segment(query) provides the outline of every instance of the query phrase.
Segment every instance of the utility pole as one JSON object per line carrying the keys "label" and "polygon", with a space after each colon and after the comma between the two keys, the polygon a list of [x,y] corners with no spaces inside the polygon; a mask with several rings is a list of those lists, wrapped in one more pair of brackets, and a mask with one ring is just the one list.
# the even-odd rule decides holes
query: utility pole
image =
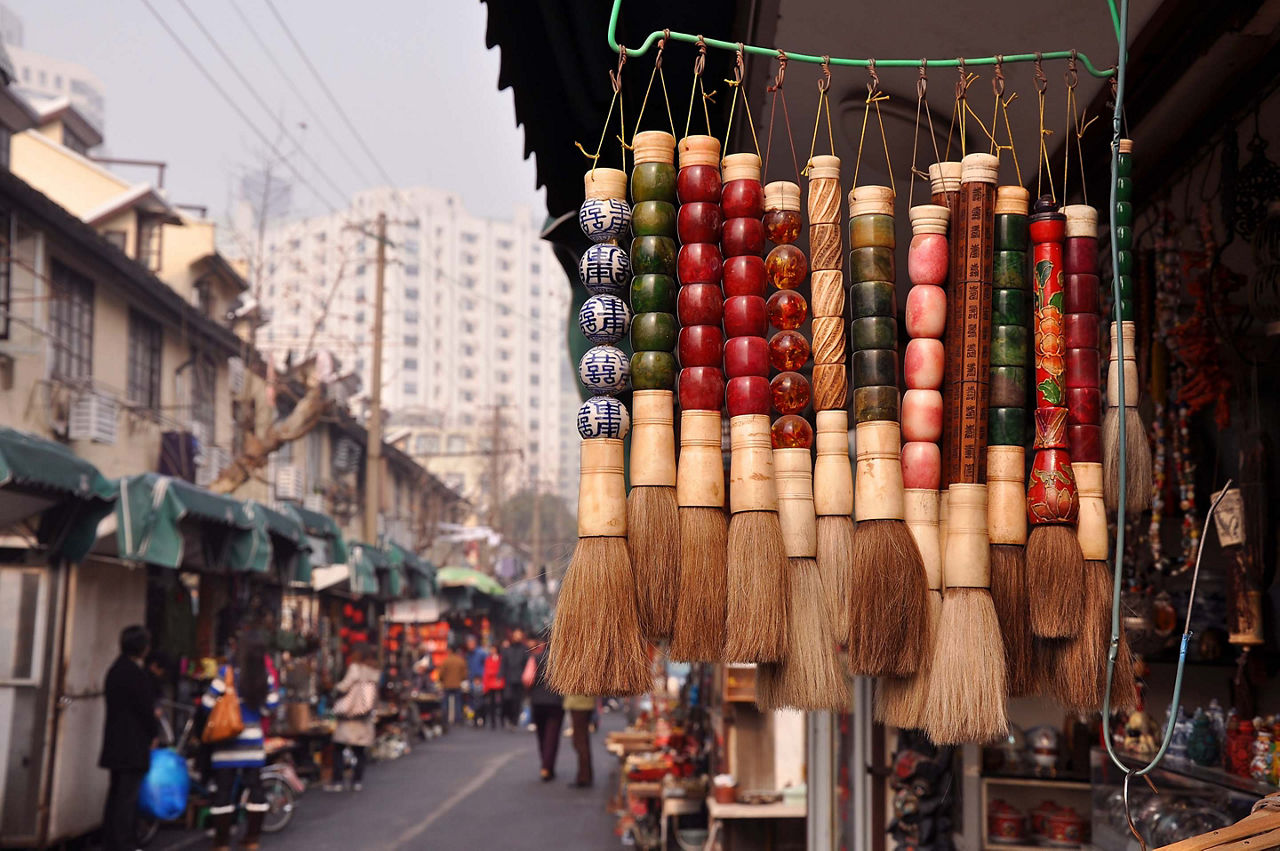
{"label": "utility pole", "polygon": [[386,229],[387,221],[385,213],[379,213],[376,222],[376,236],[377,240],[373,326],[373,346],[371,370],[371,408],[367,431],[368,439],[365,490],[364,536],[367,543],[377,544],[381,489],[380,477],[382,458],[382,371],[384,292],[386,261]]}
{"label": "utility pole", "polygon": [[533,496],[531,542],[531,549],[532,555],[531,564],[527,573],[527,578],[534,579],[541,575],[542,547],[541,489],[538,480],[533,479]]}

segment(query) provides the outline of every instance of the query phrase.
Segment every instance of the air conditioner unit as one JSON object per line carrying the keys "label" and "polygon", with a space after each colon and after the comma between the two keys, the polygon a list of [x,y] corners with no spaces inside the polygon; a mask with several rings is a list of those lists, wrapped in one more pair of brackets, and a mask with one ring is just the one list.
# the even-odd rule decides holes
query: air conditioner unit
{"label": "air conditioner unit", "polygon": [[244,361],[240,358],[234,356],[228,359],[228,369],[229,387],[232,394],[237,396],[243,392],[245,380],[245,366]]}
{"label": "air conditioner unit", "polygon": [[71,440],[89,440],[114,446],[117,439],[117,422],[119,405],[115,398],[89,390],[81,393],[73,400],[70,411],[68,431]]}
{"label": "air conditioner unit", "polygon": [[357,469],[361,456],[361,446],[350,438],[342,437],[337,442],[334,449],[332,463],[335,473],[348,473],[353,472]]}
{"label": "air conditioner unit", "polygon": [[275,495],[277,499],[302,500],[304,489],[303,472],[294,464],[277,464],[274,473],[274,479]]}
{"label": "air conditioner unit", "polygon": [[323,494],[313,492],[305,496],[303,500],[303,505],[306,509],[320,513],[324,513],[324,498]]}
{"label": "air conditioner unit", "polygon": [[196,467],[196,484],[202,487],[209,487],[230,463],[231,459],[229,453],[220,447],[207,447]]}
{"label": "air conditioner unit", "polygon": [[196,447],[197,463],[201,463],[201,460],[211,448],[210,431],[206,424],[198,421],[193,421],[190,425],[190,432],[196,443]]}

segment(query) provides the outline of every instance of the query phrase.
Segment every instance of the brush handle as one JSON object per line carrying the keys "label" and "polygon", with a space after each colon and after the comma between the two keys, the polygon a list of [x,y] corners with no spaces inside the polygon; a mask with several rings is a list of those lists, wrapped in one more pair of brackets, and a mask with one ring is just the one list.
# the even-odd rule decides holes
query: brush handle
{"label": "brush handle", "polygon": [[940,591],[943,587],[943,574],[939,516],[941,495],[937,489],[919,488],[905,488],[904,493],[904,519],[916,542],[924,564],[929,590]]}
{"label": "brush handle", "polygon": [[1106,510],[1103,497],[1103,472],[1101,462],[1079,462],[1073,460],[1072,464],[1079,495],[1079,511],[1077,523],[1077,538],[1085,560],[1105,561],[1109,554],[1109,539]]}
{"label": "brush handle", "polygon": [[816,418],[816,458],[814,468],[815,510],[819,516],[836,516],[851,517],[854,509],[853,482],[853,469],[849,454],[848,415],[845,410],[817,411]]}
{"label": "brush handle", "polygon": [[775,331],[768,343],[769,362],[775,372],[770,384],[772,407],[780,415],[773,425],[772,438],[774,449],[797,448],[808,450],[813,444],[813,427],[799,414],[810,404],[812,393],[810,383],[800,372],[810,359],[811,346],[800,329],[807,315],[803,297],[797,290],[808,276],[808,261],[803,251],[794,244],[802,233],[803,221],[800,211],[800,187],[791,181],[774,181],[764,187],[765,209],[763,224],[765,235],[774,245],[765,259],[766,276],[776,290],[765,305],[768,318]]}
{"label": "brush handle", "polygon": [[1021,446],[1001,446],[989,446],[987,459],[988,497],[988,533],[991,544],[1025,545],[1028,533],[1026,505],[1025,466],[1025,448]]}
{"label": "brush handle", "polygon": [[908,253],[908,276],[913,286],[907,294],[905,324],[910,339],[906,348],[903,372],[907,389],[902,400],[903,476],[906,489],[938,489],[941,482],[941,456],[938,444],[942,437],[944,414],[943,396],[941,391],[945,368],[945,356],[942,341],[947,315],[946,295],[941,285],[946,282],[950,262],[947,236],[950,214],[946,207],[924,203],[909,210],[913,233]]}
{"label": "brush handle", "polygon": [[777,511],[778,503],[775,480],[769,418],[765,415],[747,414],[732,417],[730,422],[731,436],[731,458],[729,488],[730,512],[735,513],[747,511]]}
{"label": "brush handle", "polygon": [[[988,437],[989,446],[1022,446],[1025,442],[1027,418],[1027,387],[1030,333],[1029,329],[1031,293],[1027,277],[1027,267],[1029,192],[1021,186],[1002,186],[997,189],[995,224],[995,252],[993,256],[992,327]],[[989,476],[993,464],[988,457]]]}
{"label": "brush handle", "polygon": [[944,580],[947,588],[990,588],[990,555],[988,533],[988,493],[986,484],[952,483],[948,490],[948,522],[944,561],[945,565]]}
{"label": "brush handle", "polygon": [[659,486],[674,487],[677,482],[674,428],[674,393],[668,390],[636,390],[632,396],[632,434],[630,458],[631,485],[636,486]]}
{"label": "brush handle", "polygon": [[726,403],[730,417],[768,414],[771,407],[766,334],[767,316],[764,298],[767,278],[762,254],[764,245],[764,198],[760,178],[760,158],[754,154],[737,153],[725,156],[722,161],[722,179],[721,208],[724,222],[720,245],[724,258],[724,307]]}
{"label": "brush handle", "polygon": [[1135,320],[1133,268],[1133,244],[1132,167],[1133,141],[1128,139],[1120,139],[1118,145],[1118,158],[1116,196],[1117,200],[1114,211],[1114,219],[1118,260],[1117,272],[1120,277],[1121,301],[1116,306],[1116,316],[1122,321],[1131,322]]}
{"label": "brush handle", "polygon": [[677,273],[680,285],[677,301],[677,319],[681,327],[678,343],[680,370],[678,386],[681,410],[715,411],[718,415],[724,404],[725,382],[723,371],[723,262],[719,246],[722,230],[720,158],[720,142],[711,136],[694,134],[679,141],[679,169],[676,180],[677,194],[680,206],[677,218],[677,231],[681,245],[677,260]]}
{"label": "brush handle", "polygon": [[817,533],[811,460],[808,448],[774,448],[773,454],[779,517],[786,556],[793,558],[815,558]]}
{"label": "brush handle", "polygon": [[[946,161],[929,165],[928,172],[930,179],[932,204],[948,208],[949,215],[949,246],[950,256],[948,280],[941,285],[945,292],[949,310],[953,300],[952,278],[960,267],[960,247],[963,242],[964,231],[960,226],[960,191],[962,166],[960,162]],[[949,458],[953,453],[951,449],[956,439],[954,424],[949,423],[950,416],[944,416],[943,436],[940,442],[941,452]],[[957,407],[957,390],[946,377],[947,365],[944,361],[943,396],[945,413]],[[950,472],[945,462],[942,466],[940,487],[944,492],[950,481]],[[944,338],[944,346],[952,340],[952,327],[949,314]],[[951,357],[948,349],[947,358]]]}
{"label": "brush handle", "polygon": [[626,486],[624,472],[623,441],[618,439],[596,438],[583,441],[580,449],[581,470],[579,488],[578,537],[627,537],[626,512]]}
{"label": "brush handle", "polygon": [[635,134],[633,145],[635,159],[631,179],[633,241],[631,251],[633,277],[631,293],[633,316],[631,324],[632,355],[630,365],[632,386],[636,390],[674,390],[677,366],[674,354],[678,331],[676,317],[677,238],[675,137],[664,131],[644,131]]}
{"label": "brush handle", "polygon": [[711,507],[723,509],[725,504],[725,485],[722,437],[721,415],[719,411],[683,409],[681,413],[680,454],[676,480],[678,506],[686,507]]}
{"label": "brush handle", "polygon": [[[1137,407],[1139,399],[1139,388],[1136,343],[1136,327],[1134,321],[1121,321],[1110,325],[1110,339],[1111,343],[1107,381],[1107,403],[1109,407],[1116,407],[1122,404],[1126,407]],[[1123,364],[1118,360],[1117,335],[1123,335],[1125,354]],[[1120,397],[1119,386],[1119,369],[1124,370],[1125,392],[1123,401]]]}
{"label": "brush handle", "polygon": [[843,256],[841,229],[839,221],[841,196],[840,177],[841,159],[832,155],[818,155],[810,159],[806,171],[808,178],[809,245],[810,251],[813,354],[812,388],[814,409],[819,412],[841,410],[847,406],[848,390],[847,353],[848,346],[845,317],[845,297],[842,266]]}
{"label": "brush handle", "polygon": [[854,520],[901,520],[905,519],[904,494],[901,463],[900,430],[897,422],[888,420],[857,423],[855,427],[856,453],[857,458],[854,497]]}
{"label": "brush handle", "polygon": [[1067,219],[1064,265],[1066,275],[1064,336],[1067,349],[1065,381],[1068,415],[1068,443],[1073,464],[1102,462],[1101,410],[1102,402],[1100,355],[1100,291],[1097,273],[1097,210],[1086,205],[1070,205],[1065,208]]}
{"label": "brush handle", "polygon": [[853,380],[852,415],[856,424],[879,421],[898,421],[900,414],[900,402],[895,372],[891,379],[881,372],[865,372],[858,369],[858,363],[867,360],[897,361],[897,305],[895,285],[895,237],[893,213],[894,198],[891,188],[876,186],[856,187],[849,195],[850,215],[850,250],[849,257],[851,321],[849,327],[849,341],[856,358]]}

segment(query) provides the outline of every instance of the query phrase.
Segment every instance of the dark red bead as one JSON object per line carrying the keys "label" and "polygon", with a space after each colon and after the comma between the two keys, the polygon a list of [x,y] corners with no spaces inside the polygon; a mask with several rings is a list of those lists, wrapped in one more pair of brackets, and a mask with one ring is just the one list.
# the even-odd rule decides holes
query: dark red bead
{"label": "dark red bead", "polygon": [[680,168],[677,177],[677,192],[681,204],[704,202],[719,203],[721,195],[721,177],[718,167],[707,165],[697,165]]}
{"label": "dark red bead", "polygon": [[1065,344],[1068,349],[1087,348],[1098,348],[1100,344],[1100,320],[1097,313],[1072,313],[1065,316]]}
{"label": "dark red bead", "polygon": [[1064,261],[1065,269],[1071,273],[1096,275],[1098,271],[1098,242],[1096,238],[1090,237],[1071,237],[1066,240],[1065,244]]}
{"label": "dark red bead", "polygon": [[680,364],[685,367],[704,366],[719,366],[722,360],[723,344],[723,335],[719,325],[693,325],[683,327],[679,334],[678,349]]}
{"label": "dark red bead", "polygon": [[677,231],[681,243],[686,245],[696,243],[719,243],[721,234],[722,218],[719,204],[711,202],[684,203],[679,210],[677,224]]}
{"label": "dark red bead", "polygon": [[722,211],[726,220],[737,218],[747,218],[762,219],[764,210],[763,199],[763,188],[757,180],[734,180],[723,186],[721,198]]}
{"label": "dark red bead", "polygon": [[725,396],[725,380],[719,367],[689,367],[680,371],[678,385],[679,403],[682,410],[711,410],[718,411],[722,409]]}
{"label": "dark red bead", "polygon": [[1090,387],[1097,388],[1100,384],[1100,354],[1098,348],[1082,348],[1072,349],[1068,348],[1066,356],[1066,363],[1065,384],[1066,388],[1085,388]]}
{"label": "dark red bead", "polygon": [[730,416],[751,415],[769,415],[771,402],[770,381],[762,376],[743,376],[729,379],[726,385],[726,404]]}
{"label": "dark red bead", "polygon": [[759,255],[764,251],[765,237],[763,224],[761,218],[745,218],[741,217],[728,219],[724,222],[721,243],[725,257],[750,255]]}
{"label": "dark red bead", "polygon": [[1068,314],[1079,313],[1100,313],[1100,290],[1099,279],[1096,275],[1088,274],[1067,274],[1064,281],[1064,313]]}
{"label": "dark red bead", "polygon": [[725,300],[723,325],[726,338],[745,336],[763,337],[767,327],[765,300],[759,296],[735,296]]}
{"label": "dark red bead", "polygon": [[754,376],[768,377],[770,370],[768,345],[762,337],[745,336],[730,338],[724,343],[724,371],[727,377]]}
{"label": "dark red bead", "polygon": [[1102,393],[1100,387],[1079,387],[1065,389],[1068,411],[1068,424],[1100,425],[1101,421],[1102,401]]}
{"label": "dark red bead", "polygon": [[677,259],[677,273],[679,281],[683,284],[715,284],[720,282],[722,271],[722,261],[719,247],[712,243],[700,242],[681,246]]}
{"label": "dark red bead", "polygon": [[678,318],[681,326],[708,325],[720,326],[723,314],[723,295],[720,288],[714,284],[691,284],[680,287],[677,299]]}
{"label": "dark red bead", "polygon": [[763,297],[767,287],[767,276],[763,258],[759,256],[728,257],[724,262],[723,269],[724,295],[727,297],[749,295]]}
{"label": "dark red bead", "polygon": [[1085,462],[1100,463],[1102,459],[1102,452],[1101,427],[1097,425],[1069,425],[1067,429],[1070,456],[1073,463]]}

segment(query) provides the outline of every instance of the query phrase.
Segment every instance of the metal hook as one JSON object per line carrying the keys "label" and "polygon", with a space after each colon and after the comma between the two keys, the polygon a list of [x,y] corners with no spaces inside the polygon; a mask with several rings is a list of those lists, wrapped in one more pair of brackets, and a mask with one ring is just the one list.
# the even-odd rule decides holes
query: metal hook
{"label": "metal hook", "polygon": [[654,63],[655,69],[661,70],[663,59],[663,53],[670,37],[670,29],[664,29],[664,34],[657,44],[657,50]]}
{"label": "metal hook", "polygon": [[868,58],[868,69],[870,80],[867,87],[870,95],[874,95],[879,89],[880,85],[880,81],[876,67],[876,60],[873,58]]}
{"label": "metal hook", "polygon": [[740,84],[745,75],[745,59],[744,61],[745,48],[743,42],[738,42],[735,57],[734,80],[735,84]]}
{"label": "metal hook", "polygon": [[707,46],[703,36],[698,34],[696,42],[698,50],[698,54],[695,59],[694,68],[695,77],[700,77],[703,73],[705,69],[707,50]]}
{"label": "metal hook", "polygon": [[768,87],[768,92],[775,92],[781,90],[783,86],[788,57],[784,51],[779,48],[777,57],[778,63],[778,68],[773,85]]}
{"label": "metal hook", "polygon": [[1139,844],[1141,851],[1147,851],[1147,846],[1144,838],[1138,830],[1132,818],[1129,791],[1130,780],[1134,775],[1133,771],[1127,769],[1124,778],[1122,792],[1126,821],[1131,832]]}
{"label": "metal hook", "polygon": [[968,85],[964,58],[957,58],[958,79],[956,85],[956,101],[964,100],[966,96]]}
{"label": "metal hook", "polygon": [[993,92],[996,97],[1002,97],[1005,87],[1005,79],[1003,69],[1003,55],[997,54],[995,58],[996,59],[992,84]]}
{"label": "metal hook", "polygon": [[825,93],[829,91],[831,82],[830,55],[823,55],[821,63],[822,76],[818,82],[818,88],[821,93]]}
{"label": "metal hook", "polygon": [[619,44],[619,56],[616,71],[611,71],[609,74],[613,90],[615,94],[620,93],[621,87],[621,74],[624,66],[627,60],[627,50],[625,45]]}
{"label": "metal hook", "polygon": [[1063,76],[1069,89],[1074,89],[1078,83],[1077,56],[1077,51],[1073,48],[1070,52],[1067,69]]}
{"label": "metal hook", "polygon": [[1043,94],[1047,88],[1048,80],[1043,71],[1043,59],[1041,51],[1035,52],[1035,62],[1034,62],[1036,86],[1039,93]]}
{"label": "metal hook", "polygon": [[927,58],[921,60],[916,88],[918,98],[922,99],[926,96],[927,88]]}

